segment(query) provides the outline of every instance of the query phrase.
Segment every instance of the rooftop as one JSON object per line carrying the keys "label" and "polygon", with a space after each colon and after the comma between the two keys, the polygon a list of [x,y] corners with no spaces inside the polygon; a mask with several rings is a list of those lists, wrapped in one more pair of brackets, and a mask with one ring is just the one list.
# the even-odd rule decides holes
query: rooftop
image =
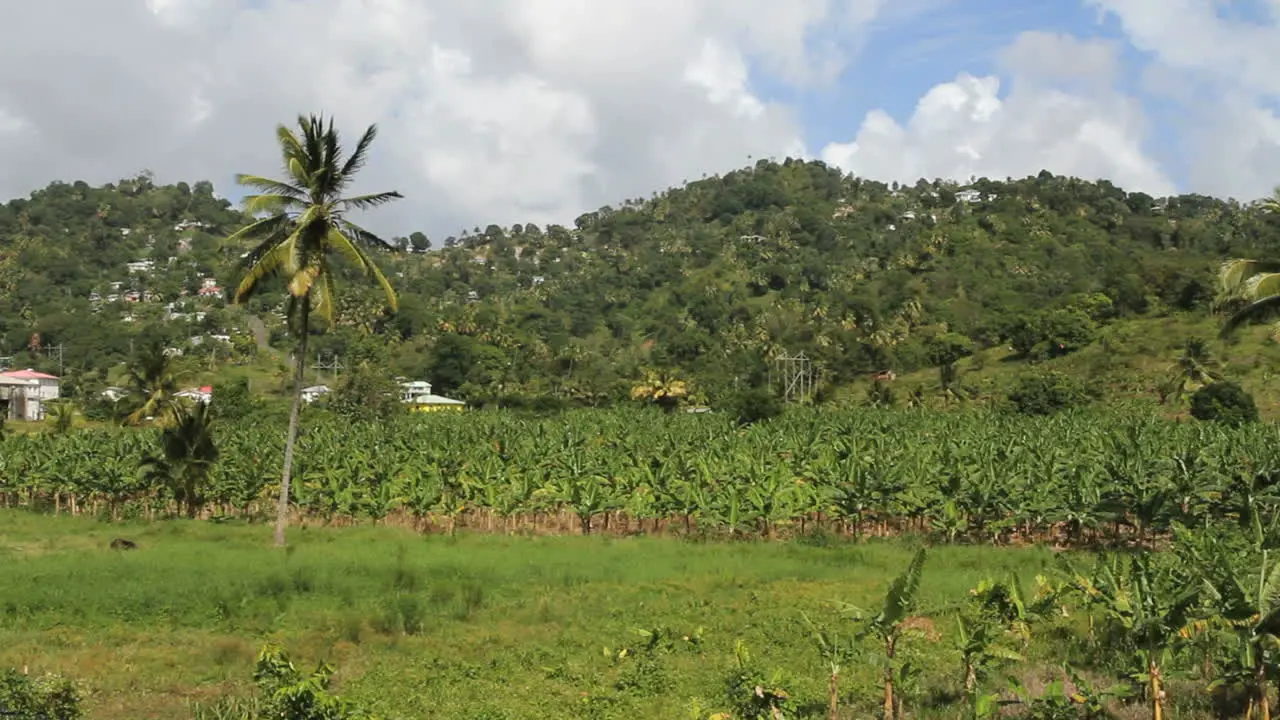
{"label": "rooftop", "polygon": [[35,371],[31,367],[23,370],[0,372],[0,377],[5,377],[21,379],[34,380],[48,379],[57,380],[57,376],[52,375]]}

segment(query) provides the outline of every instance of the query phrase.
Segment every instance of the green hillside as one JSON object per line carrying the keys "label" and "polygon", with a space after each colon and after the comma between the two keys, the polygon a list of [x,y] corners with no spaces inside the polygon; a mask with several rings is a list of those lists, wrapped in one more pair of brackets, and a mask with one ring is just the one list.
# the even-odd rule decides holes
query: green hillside
{"label": "green hillside", "polygon": [[[873,374],[892,370],[897,401],[942,403],[994,396],[1035,362],[1064,370],[1099,388],[1106,397],[1151,399],[1188,337],[1214,338],[1214,269],[1227,256],[1274,257],[1280,247],[1280,219],[1234,202],[1194,195],[1159,199],[1100,183],[1042,174],[1020,180],[890,185],[849,176],[818,162],[768,162],[581,215],[572,226],[493,225],[432,242],[419,232],[400,239],[407,251],[381,258],[403,301],[398,314],[387,314],[363,283],[346,283],[332,327],[320,327],[308,363],[337,356],[344,368],[430,379],[440,391],[475,402],[519,402],[548,396],[590,405],[623,399],[633,383],[651,369],[689,382],[696,401],[716,402],[738,388],[766,383],[770,357],[803,352],[815,362],[818,398],[862,402]],[[103,187],[58,183],[0,207],[0,353],[11,365],[61,371],[72,393],[104,387],[137,345],[158,342],[180,351],[191,373],[208,381],[234,374],[254,378],[262,391],[281,387],[288,347],[275,294],[266,293],[242,309],[225,303],[241,252],[221,239],[246,220],[205,182],[158,187],[143,175]],[[1279,350],[1258,327],[1228,346],[1211,341],[1212,354],[1268,407],[1277,403],[1269,371]],[[958,371],[942,394],[940,365]]]}

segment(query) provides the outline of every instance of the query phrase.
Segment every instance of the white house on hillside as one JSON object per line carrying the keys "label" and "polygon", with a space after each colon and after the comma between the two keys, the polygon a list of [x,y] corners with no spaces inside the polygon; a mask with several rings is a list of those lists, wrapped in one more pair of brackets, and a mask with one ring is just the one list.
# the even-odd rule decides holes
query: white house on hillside
{"label": "white house on hillside", "polygon": [[465,402],[433,394],[431,384],[424,381],[409,381],[401,383],[401,402],[411,405],[411,411],[430,411],[446,409],[459,410],[465,408]]}
{"label": "white house on hillside", "polygon": [[0,373],[0,408],[10,419],[36,421],[44,419],[46,402],[59,399],[60,393],[59,379],[55,376],[28,369]]}
{"label": "white house on hillside", "polygon": [[326,385],[316,385],[307,387],[301,390],[302,401],[309,404],[330,392],[330,388]]}

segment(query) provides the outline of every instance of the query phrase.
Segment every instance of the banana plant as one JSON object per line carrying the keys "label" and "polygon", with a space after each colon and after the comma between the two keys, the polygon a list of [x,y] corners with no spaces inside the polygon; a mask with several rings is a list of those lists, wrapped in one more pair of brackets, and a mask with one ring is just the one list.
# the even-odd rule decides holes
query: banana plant
{"label": "banana plant", "polygon": [[1280,652],[1280,562],[1271,561],[1268,550],[1262,549],[1252,572],[1247,569],[1218,564],[1208,570],[1204,583],[1205,594],[1214,610],[1214,618],[1227,627],[1235,640],[1234,666],[1210,687],[1231,683],[1247,688],[1249,699],[1248,717],[1271,720],[1270,693],[1270,678],[1277,670],[1277,656]]}
{"label": "banana plant", "polygon": [[[903,624],[916,608],[919,586],[927,553],[924,548],[920,548],[915,554],[905,571],[893,580],[885,596],[883,605],[878,613],[864,619],[856,636],[859,640],[871,639],[879,644],[883,654],[876,659],[882,666],[882,720],[892,720],[899,716],[898,710],[900,706],[895,697],[895,685],[901,670],[897,661],[899,645],[904,629]],[[865,617],[865,613],[852,607],[855,617]]]}
{"label": "banana plant", "polygon": [[1153,720],[1163,720],[1167,689],[1163,671],[1167,660],[1172,656],[1187,635],[1187,629],[1196,619],[1195,612],[1202,595],[1202,589],[1183,574],[1157,564],[1148,553],[1126,558],[1105,558],[1099,561],[1091,578],[1076,574],[1075,587],[1091,605],[1103,613],[1107,624],[1107,635],[1126,663],[1129,678],[1143,685]]}
{"label": "banana plant", "polygon": [[828,670],[828,720],[839,720],[839,680],[842,667],[859,653],[853,637],[842,637],[838,630],[820,627],[811,621],[808,616],[801,614],[810,631],[817,649]]}

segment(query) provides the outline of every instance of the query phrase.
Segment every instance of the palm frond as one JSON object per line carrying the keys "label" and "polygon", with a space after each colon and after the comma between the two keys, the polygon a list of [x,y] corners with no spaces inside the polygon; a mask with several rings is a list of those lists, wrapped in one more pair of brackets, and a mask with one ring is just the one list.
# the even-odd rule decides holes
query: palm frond
{"label": "palm frond", "polygon": [[1255,300],[1268,296],[1280,294],[1280,273],[1272,272],[1262,272],[1252,276],[1245,282],[1242,293],[1246,299]]}
{"label": "palm frond", "polygon": [[1268,213],[1273,213],[1280,214],[1280,186],[1277,186],[1270,196],[1261,199],[1256,202],[1256,206],[1261,210]]}
{"label": "palm frond", "polygon": [[[288,216],[282,214],[268,217],[255,221],[228,236],[224,242],[232,244],[249,239],[257,239],[273,237],[280,232],[285,230],[291,221]],[[253,253],[246,259],[251,263]]]}
{"label": "palm frond", "polygon": [[322,267],[317,284],[312,292],[314,300],[312,307],[324,317],[326,321],[332,324],[336,302],[336,292],[332,274],[327,267]]}
{"label": "palm frond", "polygon": [[1280,272],[1280,261],[1239,258],[1225,261],[1220,265],[1218,273],[1219,294],[1229,296],[1239,296],[1253,276],[1263,273]]}
{"label": "palm frond", "polygon": [[324,188],[321,175],[323,171],[324,156],[323,137],[324,131],[322,118],[314,115],[305,120],[299,119],[303,127],[303,155],[299,158],[300,162],[304,160],[309,172],[309,181],[307,185],[315,190]]}
{"label": "palm frond", "polygon": [[395,191],[390,191],[339,199],[336,203],[344,210],[352,209],[365,210],[380,206],[404,197],[399,192]]}
{"label": "palm frond", "polygon": [[370,260],[366,254],[362,252],[350,238],[343,234],[342,229],[338,227],[332,227],[329,232],[327,239],[328,246],[339,253],[364,273],[367,273]]}
{"label": "palm frond", "polygon": [[376,124],[370,124],[355,147],[355,148],[342,167],[340,173],[340,183],[344,187],[364,165],[367,160],[368,151],[378,132]]}
{"label": "palm frond", "polygon": [[252,215],[267,213],[273,215],[285,214],[291,210],[295,210],[305,206],[306,200],[275,194],[254,194],[245,196],[242,200],[242,208],[245,213]]}
{"label": "palm frond", "polygon": [[370,261],[369,265],[370,273],[382,290],[388,303],[388,306],[392,312],[398,311],[398,297],[393,287],[388,279],[377,265]]}
{"label": "palm frond", "polygon": [[273,194],[298,199],[306,199],[306,190],[295,185],[269,178],[247,174],[237,174],[236,179],[237,184],[255,189],[265,194]]}
{"label": "palm frond", "polygon": [[342,152],[339,140],[339,135],[334,126],[331,117],[329,123],[322,136],[321,176],[323,180],[319,183],[326,195],[336,194],[340,190],[342,183],[338,162]]}
{"label": "palm frond", "polygon": [[256,257],[255,261],[247,265],[245,273],[237,287],[233,297],[233,302],[237,304],[242,303],[252,295],[261,281],[265,278],[289,268],[292,253],[292,248],[286,237],[283,241],[269,241],[259,248],[262,252],[255,252]]}
{"label": "palm frond", "polygon": [[1268,317],[1280,310],[1280,295],[1272,295],[1255,301],[1238,310],[1226,320],[1219,335],[1224,337],[1230,335],[1243,324]]}
{"label": "palm frond", "polygon": [[339,221],[344,231],[352,236],[362,244],[369,247],[387,250],[395,250],[395,247],[375,234],[344,218]]}
{"label": "palm frond", "polygon": [[307,171],[305,160],[307,156],[301,139],[295,134],[293,130],[282,124],[277,129],[277,140],[281,147],[282,157],[285,170],[298,187],[309,188],[311,184],[311,179]]}
{"label": "palm frond", "polygon": [[[366,276],[373,278],[381,288],[392,311],[398,311],[398,298],[394,288],[373,259],[356,243],[352,242],[346,234],[336,229],[330,234],[330,244],[365,272]],[[343,229],[356,234],[366,232],[346,221],[342,222]],[[374,236],[375,240],[381,241]]]}

